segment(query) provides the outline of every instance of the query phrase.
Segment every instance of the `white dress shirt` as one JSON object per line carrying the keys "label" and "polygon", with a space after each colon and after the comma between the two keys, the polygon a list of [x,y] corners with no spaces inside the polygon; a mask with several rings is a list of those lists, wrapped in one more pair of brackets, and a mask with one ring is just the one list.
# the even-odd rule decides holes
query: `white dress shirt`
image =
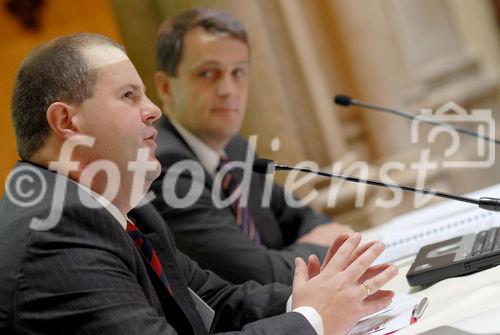
{"label": "white dress shirt", "polygon": [[116,206],[107,199],[103,197],[99,194],[84,186],[78,183],[76,183],[80,188],[81,189],[86,192],[90,195],[100,204],[119,222],[122,227],[126,230],[128,217],[124,216],[123,214]]}
{"label": "white dress shirt", "polygon": [[214,177],[221,157],[227,157],[226,153],[224,151],[218,152],[204,142],[174,120],[170,120],[172,124],[186,142],[200,162],[203,167],[207,170],[212,177]]}

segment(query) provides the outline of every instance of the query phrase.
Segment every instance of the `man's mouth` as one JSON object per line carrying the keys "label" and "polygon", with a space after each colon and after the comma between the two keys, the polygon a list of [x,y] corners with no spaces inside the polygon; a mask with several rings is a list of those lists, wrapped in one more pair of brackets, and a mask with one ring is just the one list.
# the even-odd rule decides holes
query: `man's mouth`
{"label": "man's mouth", "polygon": [[226,113],[237,112],[238,110],[237,108],[229,107],[215,107],[211,109],[213,110],[211,111],[222,113]]}
{"label": "man's mouth", "polygon": [[156,141],[157,136],[158,132],[156,128],[152,128],[151,131],[148,132],[147,137],[146,136],[143,140],[147,143],[151,145],[153,145],[153,150],[156,149],[157,144]]}
{"label": "man's mouth", "polygon": [[145,136],[144,140],[149,140],[156,141],[157,133],[158,135],[158,130],[155,128],[151,128],[151,130],[147,132],[146,137]]}

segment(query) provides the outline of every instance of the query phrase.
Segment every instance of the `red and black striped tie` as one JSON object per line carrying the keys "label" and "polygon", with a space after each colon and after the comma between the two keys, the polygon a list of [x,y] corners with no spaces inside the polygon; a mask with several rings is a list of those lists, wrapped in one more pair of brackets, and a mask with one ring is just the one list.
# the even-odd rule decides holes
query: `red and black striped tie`
{"label": "red and black striped tie", "polygon": [[[253,218],[247,206],[240,206],[241,192],[241,185],[238,181],[235,175],[230,169],[222,178],[222,188],[225,198],[229,197],[234,193],[236,193],[234,200],[230,205],[231,210],[235,216],[236,222],[242,230],[254,243],[259,244],[261,240],[259,233],[256,228]],[[227,159],[221,158],[217,168],[217,172],[226,164],[229,162]]]}
{"label": "red and black striped tie", "polygon": [[127,225],[126,230],[130,237],[131,237],[140,253],[146,258],[149,264],[156,274],[166,287],[171,296],[173,296],[171,287],[168,282],[165,270],[163,268],[160,262],[156,252],[153,247],[151,243],[145,238],[143,234],[133,222],[127,219]]}

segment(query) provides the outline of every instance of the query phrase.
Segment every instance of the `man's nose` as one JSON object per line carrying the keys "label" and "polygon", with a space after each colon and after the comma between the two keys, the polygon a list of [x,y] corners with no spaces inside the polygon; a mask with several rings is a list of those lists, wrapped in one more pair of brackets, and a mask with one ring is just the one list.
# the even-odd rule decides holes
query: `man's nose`
{"label": "man's nose", "polygon": [[234,82],[234,78],[229,74],[222,76],[217,84],[217,91],[218,95],[222,96],[226,96],[230,95],[234,93],[236,88],[236,83]]}
{"label": "man's nose", "polygon": [[151,124],[158,120],[161,116],[161,112],[160,108],[153,103],[148,97],[145,97],[145,105],[143,109],[142,110],[142,115],[143,121],[148,123]]}

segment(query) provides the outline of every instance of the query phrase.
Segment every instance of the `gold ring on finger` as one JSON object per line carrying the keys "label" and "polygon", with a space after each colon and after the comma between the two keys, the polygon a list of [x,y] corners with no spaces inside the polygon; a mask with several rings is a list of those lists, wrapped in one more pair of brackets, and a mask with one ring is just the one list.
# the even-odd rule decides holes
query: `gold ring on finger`
{"label": "gold ring on finger", "polygon": [[371,295],[371,292],[369,287],[365,281],[363,281],[362,284],[365,288],[366,289],[367,297]]}

